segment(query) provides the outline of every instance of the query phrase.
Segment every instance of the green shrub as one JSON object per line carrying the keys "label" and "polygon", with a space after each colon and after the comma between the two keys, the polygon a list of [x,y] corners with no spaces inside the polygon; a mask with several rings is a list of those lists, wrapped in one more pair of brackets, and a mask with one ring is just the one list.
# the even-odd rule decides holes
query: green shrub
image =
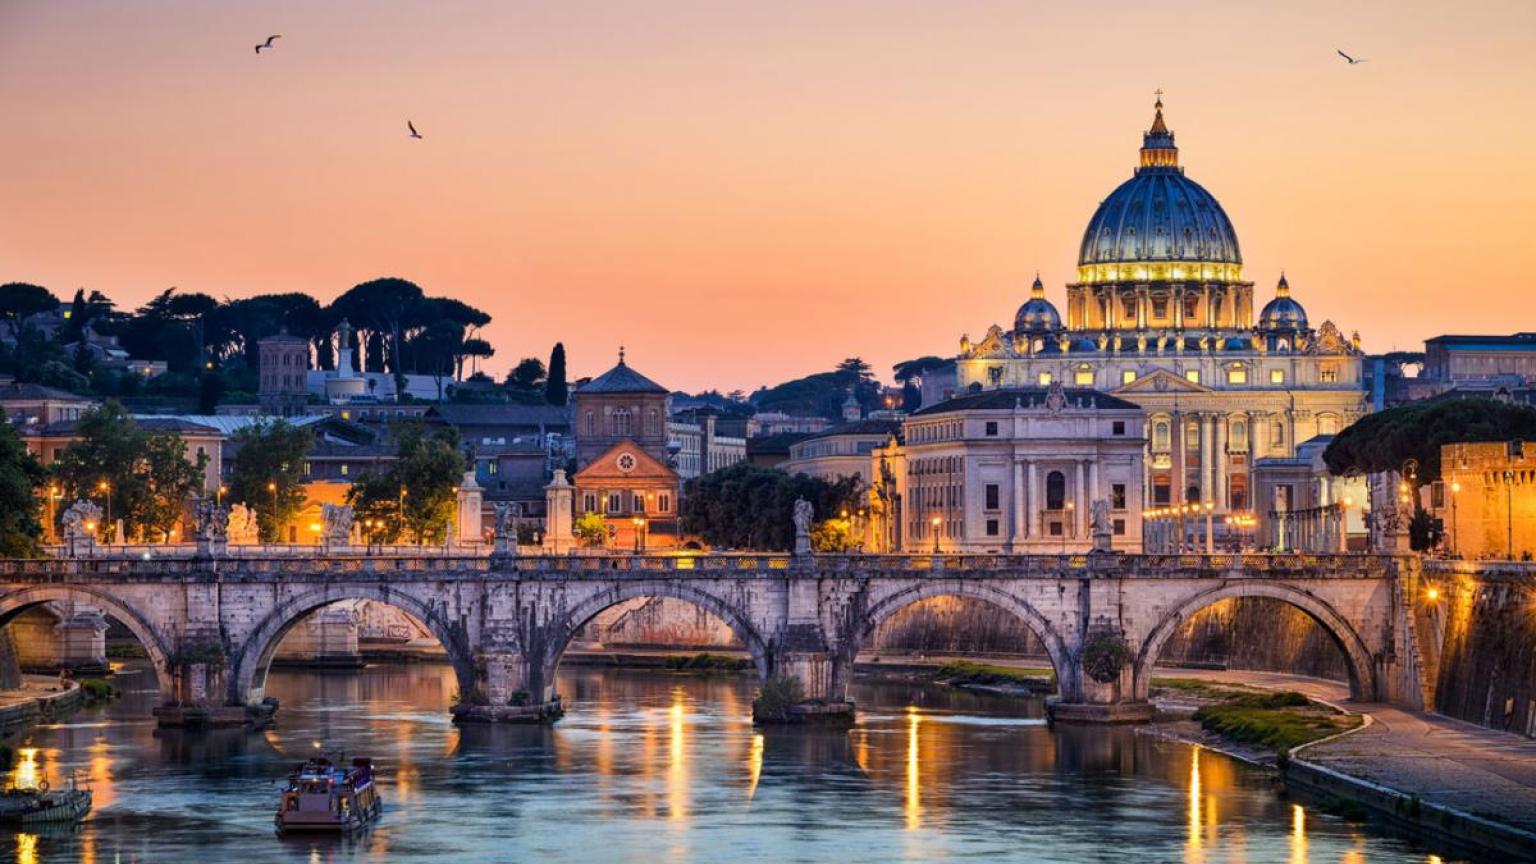
{"label": "green shrub", "polygon": [[758,696],[754,701],[754,716],[761,719],[776,720],[786,720],[791,707],[804,701],[804,687],[798,678],[780,675],[772,677],[762,684]]}
{"label": "green shrub", "polygon": [[94,701],[110,699],[114,692],[113,687],[107,682],[101,679],[87,678],[79,681],[79,685],[87,698]]}
{"label": "green shrub", "polygon": [[531,694],[525,689],[519,689],[511,694],[508,702],[509,706],[520,707],[528,705],[531,701]]}
{"label": "green shrub", "polygon": [[751,668],[755,665],[750,658],[743,658],[705,652],[691,655],[667,657],[666,668],[679,671],[743,671]]}
{"label": "green shrub", "polygon": [[1116,680],[1124,667],[1131,660],[1132,654],[1130,648],[1119,636],[1109,633],[1103,633],[1090,639],[1084,647],[1082,655],[1082,668],[1092,679],[1102,684],[1107,684]]}

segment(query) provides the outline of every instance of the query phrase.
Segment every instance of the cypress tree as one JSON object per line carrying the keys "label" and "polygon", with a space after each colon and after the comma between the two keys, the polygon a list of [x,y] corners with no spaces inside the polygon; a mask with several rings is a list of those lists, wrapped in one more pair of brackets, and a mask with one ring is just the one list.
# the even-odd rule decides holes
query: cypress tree
{"label": "cypress tree", "polygon": [[552,405],[563,406],[567,404],[569,395],[567,382],[565,349],[562,343],[557,342],[552,351],[546,374],[545,394],[546,402]]}

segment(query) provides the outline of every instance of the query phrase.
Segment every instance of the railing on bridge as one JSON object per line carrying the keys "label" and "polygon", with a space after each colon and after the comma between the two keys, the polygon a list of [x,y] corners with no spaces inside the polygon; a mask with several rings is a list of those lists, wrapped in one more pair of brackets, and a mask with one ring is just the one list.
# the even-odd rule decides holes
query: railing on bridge
{"label": "railing on bridge", "polygon": [[58,573],[60,563],[72,563],[76,572],[135,572],[152,565],[163,573],[242,572],[246,573],[335,574],[417,573],[424,577],[457,573],[468,579],[490,572],[560,574],[560,578],[609,577],[618,574],[684,573],[704,577],[781,571],[850,578],[893,573],[930,574],[937,578],[994,578],[1004,575],[1047,578],[1171,578],[1218,575],[1222,578],[1380,578],[1392,569],[1393,556],[1358,553],[1308,555],[1271,553],[1155,555],[1137,553],[1077,554],[821,554],[798,556],[782,553],[726,552],[635,552],[587,551],[554,555],[535,549],[504,558],[494,558],[487,546],[356,546],[323,548],[280,544],[230,546],[226,554],[199,558],[194,544],[99,547],[85,556],[0,562],[0,572],[20,575]]}

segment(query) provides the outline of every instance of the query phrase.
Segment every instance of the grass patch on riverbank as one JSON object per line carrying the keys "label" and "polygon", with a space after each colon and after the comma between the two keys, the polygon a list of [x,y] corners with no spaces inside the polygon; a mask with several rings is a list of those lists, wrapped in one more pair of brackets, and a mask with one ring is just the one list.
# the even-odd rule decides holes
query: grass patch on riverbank
{"label": "grass patch on riverbank", "polygon": [[101,679],[91,678],[79,680],[79,685],[88,700],[96,701],[110,699],[114,694],[113,687],[107,682]]}
{"label": "grass patch on riverbank", "polygon": [[1293,691],[1272,691],[1267,693],[1235,692],[1222,701],[1206,705],[1196,711],[1193,718],[1206,730],[1220,735],[1232,741],[1282,751],[1359,726],[1361,719],[1312,702],[1303,694]]}
{"label": "grass patch on riverbank", "polygon": [[748,658],[702,652],[697,654],[682,656],[667,657],[665,669],[676,671],[701,672],[734,672],[745,671],[753,668],[754,662]]}
{"label": "grass patch on riverbank", "polygon": [[1025,686],[1045,680],[1054,682],[1054,674],[1048,669],[1008,667],[967,661],[953,661],[938,667],[934,679],[955,686],[1006,686],[1010,685]]}

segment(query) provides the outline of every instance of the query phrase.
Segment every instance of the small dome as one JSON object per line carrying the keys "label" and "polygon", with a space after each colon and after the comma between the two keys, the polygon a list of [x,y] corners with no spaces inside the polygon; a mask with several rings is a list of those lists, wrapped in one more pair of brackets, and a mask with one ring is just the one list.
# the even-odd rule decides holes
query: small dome
{"label": "small dome", "polygon": [[1295,300],[1290,297],[1289,286],[1286,277],[1282,274],[1277,286],[1275,298],[1263,307],[1258,320],[1258,329],[1270,331],[1281,330],[1304,330],[1308,328],[1308,320],[1304,308]]}
{"label": "small dome", "polygon": [[1038,273],[1032,285],[1031,296],[1018,310],[1015,320],[1015,333],[1037,333],[1061,330],[1061,318],[1055,306],[1045,298],[1043,284]]}

